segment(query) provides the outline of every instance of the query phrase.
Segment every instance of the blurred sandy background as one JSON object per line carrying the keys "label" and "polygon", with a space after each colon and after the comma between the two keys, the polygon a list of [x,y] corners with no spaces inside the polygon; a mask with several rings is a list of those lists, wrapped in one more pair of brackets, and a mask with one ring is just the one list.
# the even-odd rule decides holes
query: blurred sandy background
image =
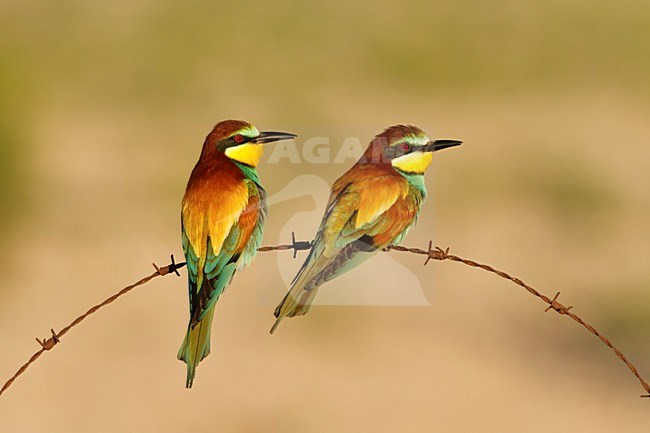
{"label": "blurred sandy background", "polygon": [[[431,195],[406,245],[424,247],[430,238],[459,255],[496,265],[549,294],[562,291],[562,301],[595,325],[650,377],[650,268],[650,6],[646,1],[472,1],[242,2],[118,1],[0,2],[0,218],[2,275],[0,313],[0,377],[3,382],[38,348],[34,338],[60,328],[95,303],[152,271],[151,261],[167,265],[170,252],[180,258],[179,205],[189,173],[211,126],[223,118],[245,118],[260,128],[299,133],[298,147],[313,134],[330,136],[333,156],[346,136],[358,136],[364,144],[384,127],[402,121],[417,124],[433,136],[464,139],[464,146],[438,154],[427,179]],[[184,390],[185,366],[175,358],[187,321],[186,278],[164,277],[134,291],[66,335],[61,346],[45,355],[0,398],[1,432],[229,431],[246,432],[425,432],[543,432],[561,429],[574,432],[647,431],[650,412],[635,379],[604,345],[570,320],[543,311],[544,305],[513,284],[459,264],[434,262],[424,269],[421,257],[392,253],[393,267],[370,263],[338,284],[371,287],[391,278],[391,269],[408,268],[425,293],[431,307],[318,306],[306,317],[286,321],[271,338],[272,309],[285,287],[280,272],[292,274],[301,264],[287,253],[259,255],[253,268],[238,275],[219,303],[213,334],[213,353],[199,368],[194,390]],[[330,183],[352,164],[290,164],[286,159],[259,169],[270,194],[290,187],[294,196],[273,206],[264,244],[285,243],[288,229],[307,239],[317,226],[322,210],[312,191],[290,182],[297,175],[311,175]],[[285,225],[298,214],[295,228]]]}

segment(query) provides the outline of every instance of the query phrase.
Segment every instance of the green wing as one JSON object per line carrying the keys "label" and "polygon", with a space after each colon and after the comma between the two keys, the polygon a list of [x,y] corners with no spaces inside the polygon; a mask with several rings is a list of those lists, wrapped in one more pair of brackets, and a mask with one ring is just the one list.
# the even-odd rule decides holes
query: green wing
{"label": "green wing", "polygon": [[[186,259],[188,271],[188,284],[191,324],[198,323],[204,315],[217,301],[225,289],[230,283],[237,269],[249,265],[262,241],[264,225],[267,213],[265,202],[265,192],[255,184],[247,181],[251,198],[247,207],[240,218],[231,228],[220,249],[218,254],[214,253],[212,240],[209,236],[206,245],[206,250],[199,255],[194,249],[189,240],[184,222],[182,220],[182,244]],[[244,213],[255,212],[255,218],[244,218]],[[246,224],[253,224],[252,230]],[[206,258],[201,261],[201,256]]]}

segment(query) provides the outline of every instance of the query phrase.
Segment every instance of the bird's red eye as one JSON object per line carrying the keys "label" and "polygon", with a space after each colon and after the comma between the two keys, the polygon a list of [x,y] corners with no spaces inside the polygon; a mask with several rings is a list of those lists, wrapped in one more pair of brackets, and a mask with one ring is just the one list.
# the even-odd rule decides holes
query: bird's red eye
{"label": "bird's red eye", "polygon": [[403,151],[409,151],[410,149],[410,144],[409,144],[405,142],[400,145],[400,146]]}
{"label": "bird's red eye", "polygon": [[244,139],[244,136],[240,134],[235,134],[233,138],[236,143],[243,143]]}

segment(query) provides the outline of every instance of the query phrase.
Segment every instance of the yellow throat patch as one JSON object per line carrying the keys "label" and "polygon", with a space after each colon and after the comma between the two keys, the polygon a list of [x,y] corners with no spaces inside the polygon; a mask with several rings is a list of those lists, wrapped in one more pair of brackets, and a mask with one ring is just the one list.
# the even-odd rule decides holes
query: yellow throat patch
{"label": "yellow throat patch", "polygon": [[256,167],[258,164],[263,154],[263,144],[245,143],[240,145],[227,148],[225,151],[226,156],[233,160],[252,167]]}
{"label": "yellow throat patch", "polygon": [[391,163],[393,167],[404,172],[411,173],[423,174],[432,161],[433,156],[433,152],[420,152],[417,151],[401,156],[392,160]]}

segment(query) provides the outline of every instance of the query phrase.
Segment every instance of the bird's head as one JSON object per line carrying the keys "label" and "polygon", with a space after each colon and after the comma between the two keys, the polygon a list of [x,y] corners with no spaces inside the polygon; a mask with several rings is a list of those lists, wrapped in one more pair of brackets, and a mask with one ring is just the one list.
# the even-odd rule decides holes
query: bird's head
{"label": "bird's head", "polygon": [[403,173],[410,174],[423,174],[432,161],[433,152],[455,146],[460,145],[463,141],[445,139],[431,140],[420,128],[410,125],[396,125],[388,128],[373,139],[364,154],[363,160],[367,162],[385,164],[389,163],[396,169]]}
{"label": "bird's head", "polygon": [[266,131],[259,132],[256,127],[247,122],[239,120],[226,120],[218,123],[206,138],[203,148],[201,159],[206,158],[217,153],[221,153],[232,160],[251,167],[256,167],[263,153],[263,144],[283,140],[292,139],[297,136],[290,133]]}

